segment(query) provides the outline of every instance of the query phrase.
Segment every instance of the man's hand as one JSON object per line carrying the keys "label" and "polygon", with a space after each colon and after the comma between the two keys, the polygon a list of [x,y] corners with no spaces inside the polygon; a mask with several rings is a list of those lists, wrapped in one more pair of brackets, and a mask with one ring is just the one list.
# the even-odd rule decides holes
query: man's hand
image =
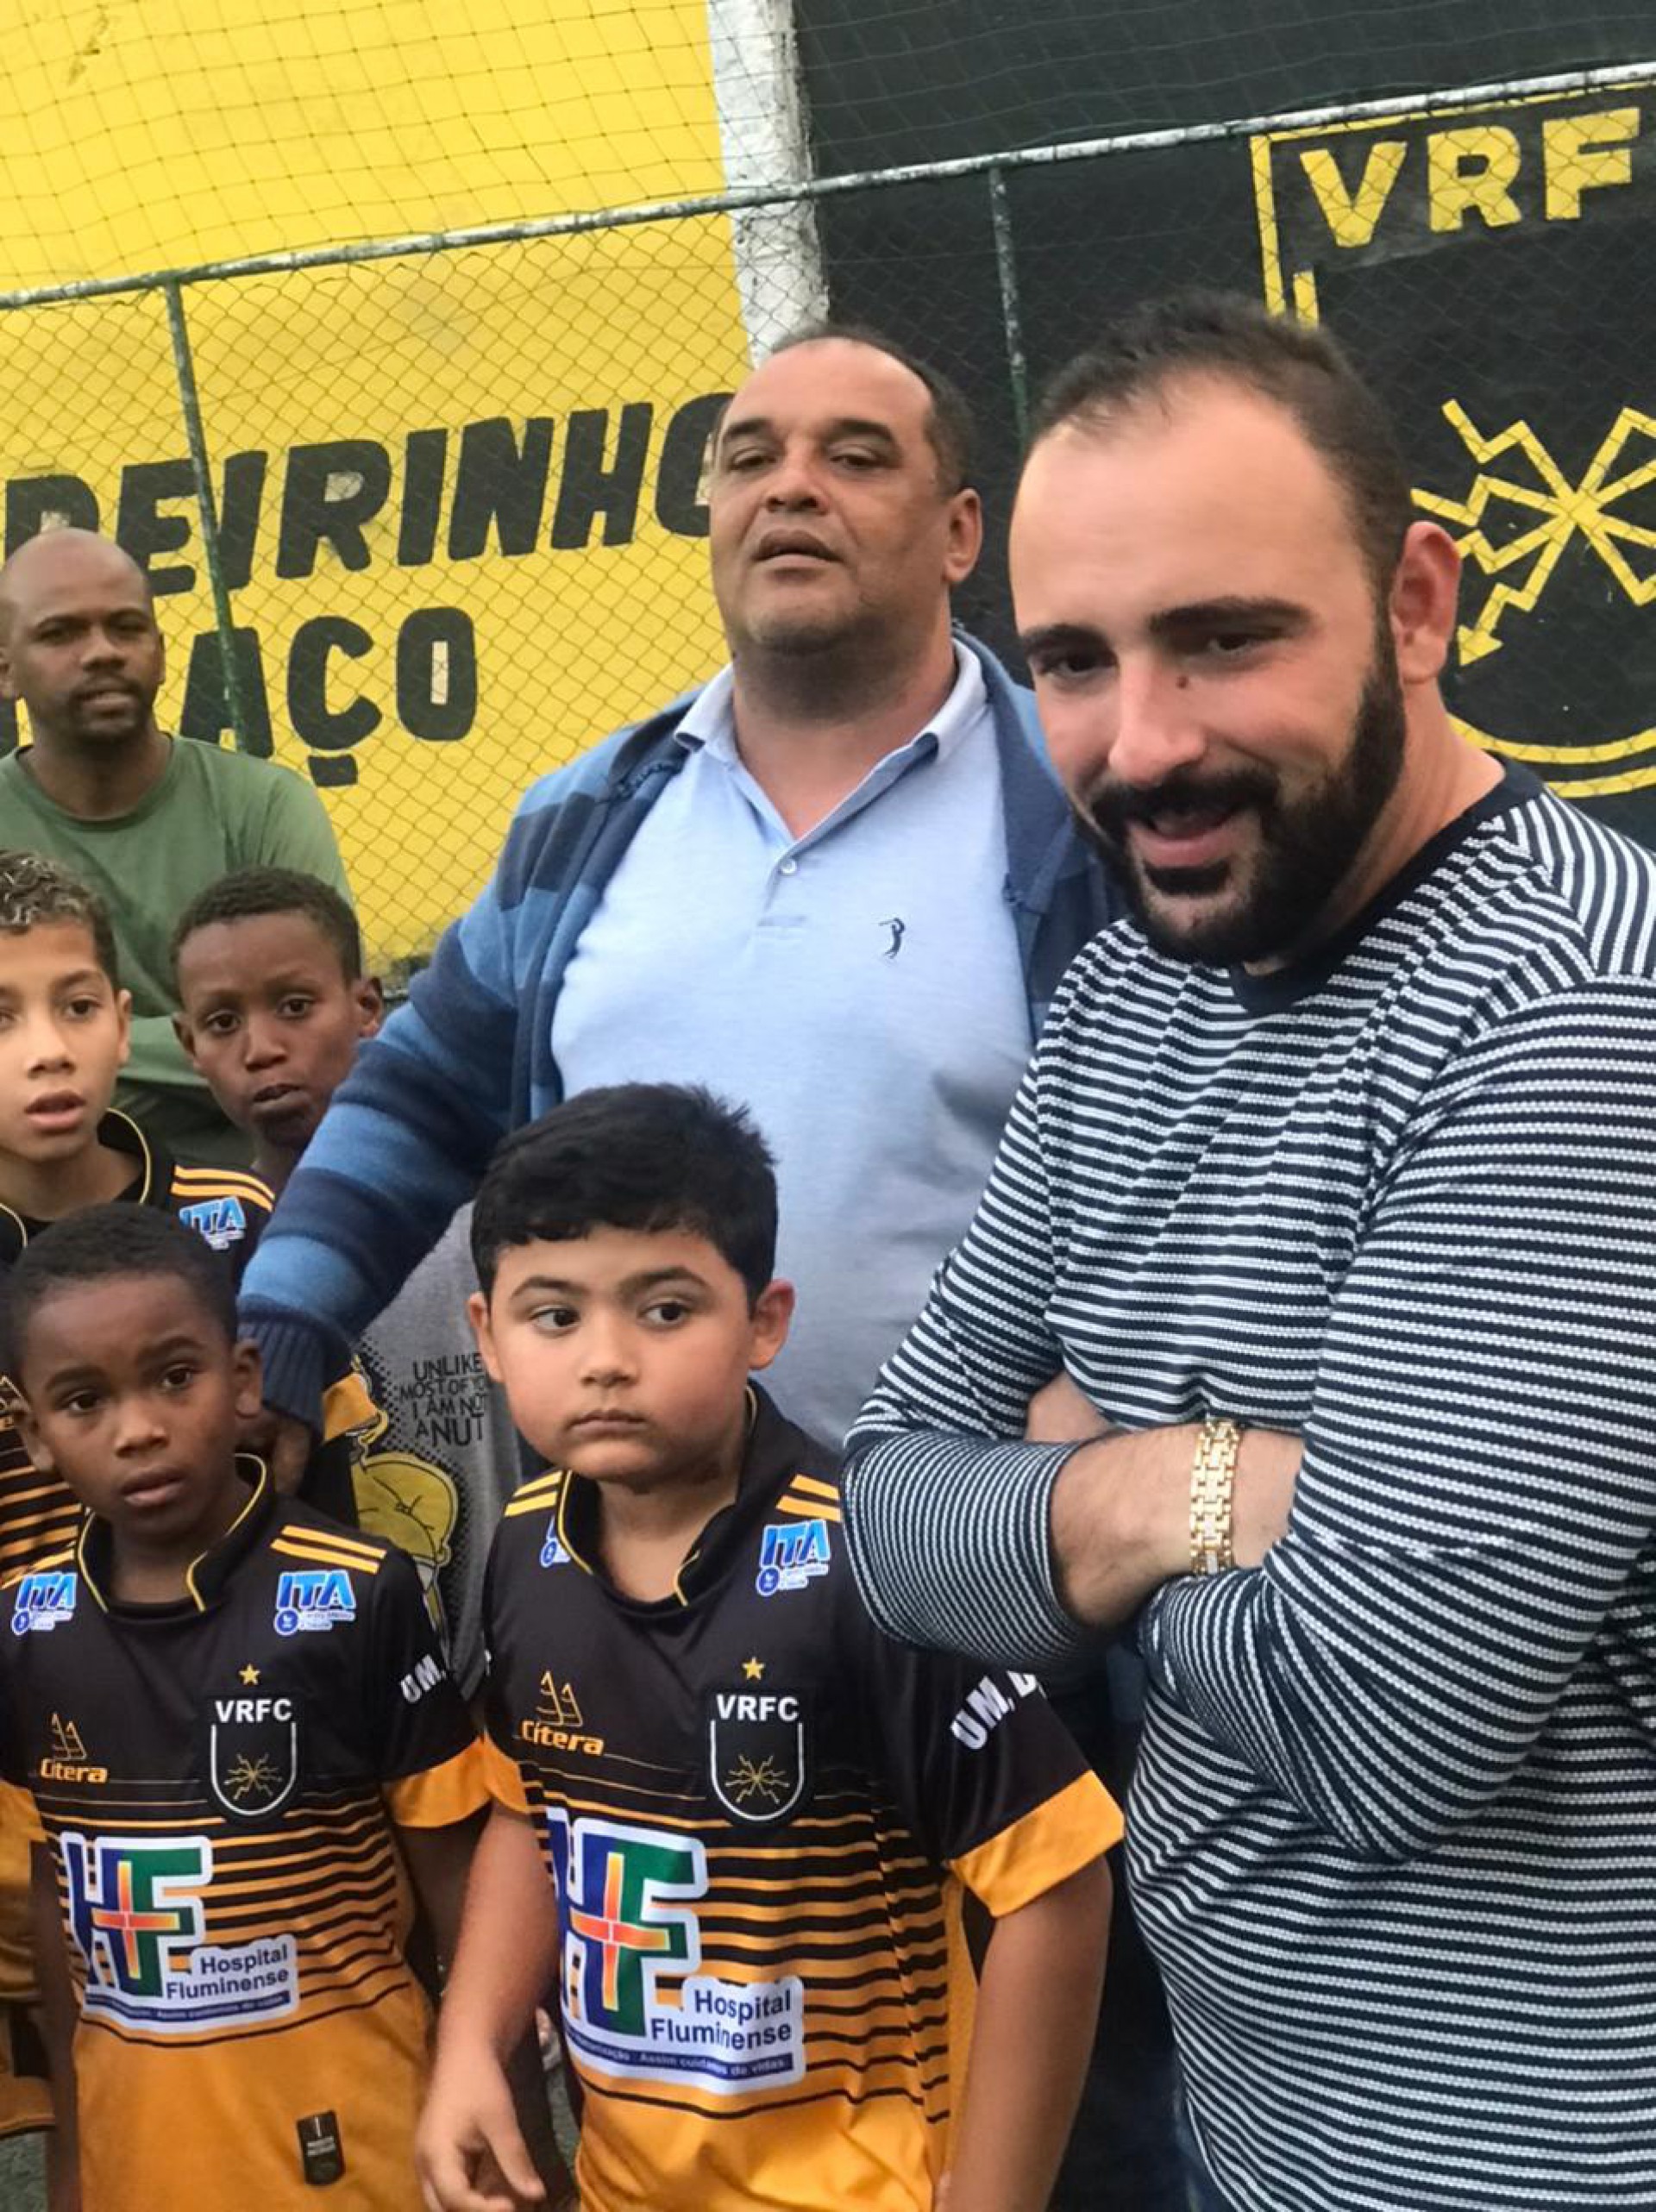
{"label": "man's hand", "polygon": [[1087,1441],[1108,1433],[1110,1426],[1065,1370],[1062,1370],[1031,1398],[1026,1410],[1025,1440],[1032,1443],[1065,1443]]}
{"label": "man's hand", "polygon": [[1303,1440],[1297,1435],[1264,1429],[1245,1429],[1239,1451],[1233,1504],[1233,1543],[1237,1567],[1257,1567],[1286,1531],[1303,1455]]}
{"label": "man's hand", "polygon": [[416,2135],[415,2162],[428,2212],[518,2212],[519,2207],[542,2205],[546,2196],[520,2132],[506,2074],[491,2051],[483,2049],[471,2052],[452,2050],[440,2056]]}
{"label": "man's hand", "polygon": [[[1052,1494],[1051,1537],[1058,1594],[1075,1619],[1088,1626],[1109,1629],[1128,1620],[1163,1583],[1190,1571],[1189,1481],[1200,1428],[1193,1423],[1164,1428],[1108,1436],[1078,1451],[1062,1469]],[[1239,1452],[1233,1506],[1233,1544],[1238,1567],[1256,1567],[1284,1532],[1304,1447],[1298,1436],[1262,1429],[1245,1430]]]}
{"label": "man's hand", "polygon": [[263,1405],[254,1419],[243,1424],[239,1440],[241,1448],[263,1459],[269,1471],[273,1488],[279,1495],[292,1495],[298,1492],[317,1443],[314,1434],[306,1424]]}

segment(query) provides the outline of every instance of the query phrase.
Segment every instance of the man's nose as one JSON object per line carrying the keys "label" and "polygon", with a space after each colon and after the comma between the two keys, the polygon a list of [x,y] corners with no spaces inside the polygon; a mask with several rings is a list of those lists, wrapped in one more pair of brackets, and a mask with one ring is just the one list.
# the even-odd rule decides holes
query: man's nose
{"label": "man's nose", "polygon": [[1120,665],[1116,686],[1114,727],[1109,745],[1108,770],[1113,780],[1140,786],[1152,786],[1174,770],[1198,763],[1207,749],[1208,734],[1187,681],[1177,670],[1161,662],[1147,661]]}
{"label": "man's nose", "polygon": [[122,665],[126,657],[126,647],[124,642],[101,624],[94,623],[89,627],[83,649],[83,663],[90,667]]}
{"label": "man's nose", "polygon": [[769,473],[766,486],[766,504],[772,509],[820,508],[824,503],[815,456],[800,447],[785,446]]}

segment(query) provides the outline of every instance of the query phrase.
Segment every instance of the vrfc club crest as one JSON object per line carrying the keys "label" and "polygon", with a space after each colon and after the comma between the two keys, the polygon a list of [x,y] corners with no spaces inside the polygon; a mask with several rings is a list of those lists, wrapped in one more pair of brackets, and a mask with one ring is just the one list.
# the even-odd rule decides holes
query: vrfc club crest
{"label": "vrfc club crest", "polygon": [[213,1697],[207,1710],[204,1770],[210,1792],[220,1810],[232,1821],[255,1826],[286,1810],[298,1789],[301,1773],[301,1747],[298,1701],[288,1695],[242,1694]]}
{"label": "vrfc club crest", "polygon": [[712,1795],[724,1812],[748,1827],[776,1826],[790,1819],[807,1802],[810,1786],[810,1736],[805,1697],[793,1691],[717,1690],[708,1698],[706,1712],[707,1783]]}

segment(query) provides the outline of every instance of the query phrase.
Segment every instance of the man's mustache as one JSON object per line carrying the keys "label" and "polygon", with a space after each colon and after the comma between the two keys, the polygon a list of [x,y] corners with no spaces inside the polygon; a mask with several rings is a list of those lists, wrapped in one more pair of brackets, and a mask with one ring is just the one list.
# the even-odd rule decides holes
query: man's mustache
{"label": "man's mustache", "polygon": [[1100,832],[1119,842],[1133,823],[1151,823],[1169,816],[1220,816],[1250,805],[1265,809],[1273,804],[1276,794],[1276,778],[1264,768],[1238,768],[1201,774],[1187,768],[1175,769],[1150,785],[1134,785],[1107,778],[1076,796],[1076,811]]}

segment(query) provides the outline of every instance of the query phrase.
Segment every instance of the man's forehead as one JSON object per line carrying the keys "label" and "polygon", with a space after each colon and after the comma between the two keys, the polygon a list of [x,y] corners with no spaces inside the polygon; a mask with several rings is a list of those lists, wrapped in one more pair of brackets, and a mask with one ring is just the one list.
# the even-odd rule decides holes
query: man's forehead
{"label": "man's forehead", "polygon": [[53,530],[27,542],[0,568],[0,598],[15,611],[37,619],[50,608],[72,605],[91,594],[109,603],[149,607],[152,596],[144,573],[120,547],[86,533]]}
{"label": "man's forehead", "polygon": [[1290,414],[1270,399],[1233,387],[1192,396],[1189,404],[1134,404],[1097,423],[1072,422],[1038,442],[1026,463],[1014,507],[1010,548],[1015,584],[1032,572],[1082,568],[1097,561],[1132,568],[1137,594],[1203,598],[1264,592],[1280,595],[1291,577],[1308,588],[1360,555],[1342,487]]}
{"label": "man's forehead", "polygon": [[1099,489],[1115,484],[1142,504],[1153,506],[1158,492],[1170,511],[1205,502],[1215,507],[1246,501],[1264,521],[1290,500],[1325,517],[1346,515],[1342,490],[1327,462],[1289,409],[1274,398],[1229,378],[1192,377],[1088,417],[1073,418],[1037,441],[1026,463],[1019,490],[1019,503],[1063,504],[1081,472]]}
{"label": "man's forehead", "polygon": [[804,421],[823,429],[839,420],[880,423],[898,435],[921,429],[931,398],[923,380],[900,361],[875,347],[853,340],[832,338],[806,342],[773,356],[751,375],[733,397],[724,419],[724,430],[754,423],[794,425]]}

